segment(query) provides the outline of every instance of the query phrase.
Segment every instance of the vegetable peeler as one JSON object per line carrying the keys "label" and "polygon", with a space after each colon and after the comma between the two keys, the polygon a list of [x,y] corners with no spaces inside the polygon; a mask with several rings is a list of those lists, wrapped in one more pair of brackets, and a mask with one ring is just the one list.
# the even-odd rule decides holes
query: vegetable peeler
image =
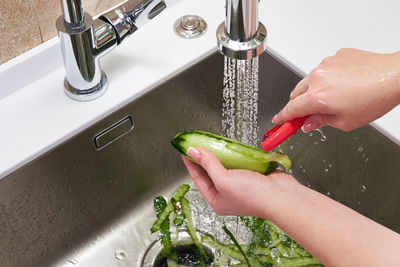
{"label": "vegetable peeler", "polygon": [[308,116],[297,118],[296,118],[292,120],[288,121],[281,125],[277,125],[265,133],[263,137],[261,145],[263,149],[267,152],[271,151],[274,148],[278,146],[283,142],[289,139],[289,137],[296,134],[298,130],[302,127],[305,121]]}

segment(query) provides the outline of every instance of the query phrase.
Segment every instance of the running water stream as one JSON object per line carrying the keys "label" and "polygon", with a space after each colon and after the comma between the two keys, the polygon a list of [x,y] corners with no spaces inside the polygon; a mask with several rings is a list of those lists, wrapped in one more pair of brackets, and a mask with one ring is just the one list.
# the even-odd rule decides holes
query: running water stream
{"label": "running water stream", "polygon": [[[238,60],[229,58],[225,56],[224,63],[223,97],[222,116],[222,132],[224,136],[234,140],[238,140],[252,146],[258,146],[259,140],[257,133],[258,131],[258,95],[259,79],[258,75],[259,67],[259,61],[258,57],[247,60]],[[239,242],[246,243],[250,241],[251,235],[241,221],[235,216],[227,216],[223,217],[217,216],[211,220],[214,231],[215,237],[223,241],[230,241],[222,230],[224,224],[234,232]]]}
{"label": "running water stream", "polygon": [[222,119],[222,127],[223,135],[232,139],[241,141],[252,146],[257,146],[259,141],[257,136],[258,126],[257,122],[258,112],[258,87],[259,81],[258,76],[259,62],[258,57],[247,60],[238,60],[225,57],[224,64],[223,96]]}

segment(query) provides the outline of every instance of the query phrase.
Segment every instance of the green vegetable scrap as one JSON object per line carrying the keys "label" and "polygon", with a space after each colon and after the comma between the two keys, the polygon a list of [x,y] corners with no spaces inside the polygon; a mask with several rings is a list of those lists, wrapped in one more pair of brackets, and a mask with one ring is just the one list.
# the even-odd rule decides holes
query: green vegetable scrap
{"label": "green vegetable scrap", "polygon": [[184,224],[191,238],[193,243],[197,248],[201,255],[198,258],[199,262],[203,262],[203,259],[208,260],[208,257],[197,236],[197,233],[194,226],[192,218],[192,212],[189,202],[185,197],[190,188],[190,186],[186,184],[182,184],[177,190],[173,197],[169,200],[168,204],[164,197],[159,196],[154,199],[154,206],[157,216],[157,218],[151,229],[152,234],[159,231],[161,235],[161,243],[162,247],[161,256],[162,256],[168,259],[168,264],[175,266],[179,266],[179,256],[172,244],[170,226],[170,216],[172,212],[174,215],[173,222],[175,227],[180,226]]}
{"label": "green vegetable scrap", "polygon": [[240,252],[243,256],[248,267],[251,267],[249,260],[247,256],[244,252],[242,247],[241,247],[237,241],[234,236],[226,226],[225,224],[223,227],[223,229],[225,232],[229,237],[231,239],[235,246]]}
{"label": "green vegetable scrap", "polygon": [[[152,234],[160,230],[162,223],[168,219],[170,214],[174,211],[174,207],[173,202],[174,201],[170,200],[164,210],[158,215],[157,220],[156,220],[151,228],[151,232]],[[181,185],[173,196],[172,199],[177,202],[179,202],[181,198],[185,196],[185,194],[189,191],[190,187],[190,186],[186,184],[182,184],[184,185]]]}
{"label": "green vegetable scrap", "polygon": [[[174,248],[173,248],[171,240],[171,235],[169,221],[169,214],[166,219],[162,222],[160,226],[161,240],[162,247],[161,254],[162,256],[167,257],[174,260],[178,260],[178,255]],[[167,207],[167,203],[164,197],[160,196],[159,196],[154,199],[154,205],[157,216],[159,218],[160,216],[166,208]]]}
{"label": "green vegetable scrap", "polygon": [[[154,206],[157,218],[151,229],[151,233],[160,232],[162,249],[161,254],[166,260],[168,266],[177,267],[175,266],[184,267],[183,262],[180,258],[176,248],[172,245],[170,228],[171,224],[170,216],[173,212],[173,227],[185,226],[192,240],[192,244],[196,249],[197,266],[207,266],[213,258],[209,260],[202,244],[206,244],[214,249],[227,258],[232,260],[236,260],[237,264],[229,265],[240,267],[315,267],[323,265],[287,235],[273,223],[264,219],[253,217],[240,217],[240,219],[252,234],[252,238],[249,244],[240,244],[226,226],[222,228],[231,240],[233,244],[226,244],[216,241],[212,236],[202,235],[199,241],[192,218],[192,212],[189,201],[184,197],[189,190],[190,186],[185,184],[180,186],[174,195],[168,202],[164,197],[160,196],[154,199]],[[218,259],[214,259],[210,266],[219,266]]]}
{"label": "green vegetable scrap", "polygon": [[182,209],[182,213],[184,216],[187,230],[193,242],[197,247],[204,258],[207,259],[208,257],[201,244],[197,236],[197,235],[193,222],[191,212],[192,212],[190,207],[189,202],[184,196],[181,200]]}

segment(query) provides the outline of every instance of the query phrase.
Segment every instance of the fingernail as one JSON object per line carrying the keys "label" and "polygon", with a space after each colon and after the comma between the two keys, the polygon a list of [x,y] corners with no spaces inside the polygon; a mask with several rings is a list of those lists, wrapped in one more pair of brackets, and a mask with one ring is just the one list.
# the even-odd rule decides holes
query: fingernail
{"label": "fingernail", "polygon": [[196,161],[199,162],[201,158],[201,154],[200,153],[196,148],[190,147],[189,147],[187,151],[187,154],[191,157]]}
{"label": "fingernail", "polygon": [[301,127],[303,128],[301,128],[304,133],[308,133],[318,128],[318,123],[317,123],[313,121],[310,121],[308,122]]}
{"label": "fingernail", "polygon": [[273,117],[272,122],[276,124],[275,122],[278,116],[278,114],[277,114]]}

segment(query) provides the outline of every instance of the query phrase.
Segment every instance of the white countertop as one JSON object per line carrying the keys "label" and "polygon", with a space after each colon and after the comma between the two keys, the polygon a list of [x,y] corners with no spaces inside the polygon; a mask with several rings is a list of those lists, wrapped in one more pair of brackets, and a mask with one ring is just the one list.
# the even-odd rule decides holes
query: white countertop
{"label": "white countertop", "polygon": [[[224,0],[167,0],[171,5],[157,17],[106,56],[101,61],[103,69],[107,73],[110,84],[107,93],[97,100],[83,103],[71,100],[63,92],[64,71],[59,52],[57,37],[9,62],[0,66],[0,179],[40,155],[157,85],[216,50],[215,32],[217,27],[224,19]],[[310,0],[281,0],[277,1],[263,0],[260,5],[260,20],[268,27],[268,47],[301,71],[307,73],[325,57],[334,54],[340,47],[353,47],[378,52],[387,53],[400,50],[400,2],[396,0],[352,1],[340,0],[332,1]],[[174,22],[179,16],[194,14],[202,17],[208,22],[208,32],[198,39],[187,40],[177,37],[171,28]],[[400,123],[392,123],[400,121],[400,106],[376,122],[372,125],[379,129],[400,146]]]}

